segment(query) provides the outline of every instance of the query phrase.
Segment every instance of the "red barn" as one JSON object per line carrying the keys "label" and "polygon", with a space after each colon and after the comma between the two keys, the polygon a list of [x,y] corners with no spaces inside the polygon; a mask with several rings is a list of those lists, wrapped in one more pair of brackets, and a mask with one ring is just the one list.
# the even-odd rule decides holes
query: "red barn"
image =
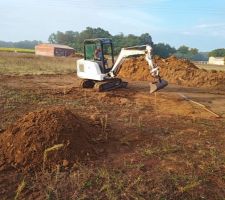
{"label": "red barn", "polygon": [[75,53],[75,50],[73,48],[66,45],[54,44],[40,44],[35,46],[35,55],[48,56],[52,57],[57,56],[62,56],[66,57],[71,55]]}

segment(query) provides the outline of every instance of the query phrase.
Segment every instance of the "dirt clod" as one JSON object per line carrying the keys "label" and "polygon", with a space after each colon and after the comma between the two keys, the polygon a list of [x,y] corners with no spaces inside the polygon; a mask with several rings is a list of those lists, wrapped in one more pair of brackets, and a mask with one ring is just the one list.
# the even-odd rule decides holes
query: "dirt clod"
{"label": "dirt clod", "polygon": [[87,158],[87,155],[92,156],[94,153],[94,149],[90,142],[90,135],[94,136],[97,130],[86,124],[82,119],[75,115],[70,111],[63,107],[52,107],[54,108],[42,109],[34,112],[30,112],[8,128],[5,132],[0,135],[0,140],[4,156],[7,162],[13,166],[21,166],[25,169],[41,168],[45,159],[46,166],[50,166],[58,164],[62,165],[66,165],[78,159],[83,159]]}
{"label": "dirt clod", "polygon": [[63,166],[66,167],[70,164],[69,163],[67,160],[63,160]]}

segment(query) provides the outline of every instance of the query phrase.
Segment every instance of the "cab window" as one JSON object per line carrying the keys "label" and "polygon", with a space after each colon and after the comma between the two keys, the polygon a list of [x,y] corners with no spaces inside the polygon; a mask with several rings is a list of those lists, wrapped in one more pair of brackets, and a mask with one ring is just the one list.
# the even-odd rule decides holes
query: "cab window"
{"label": "cab window", "polygon": [[94,54],[96,47],[96,45],[94,44],[86,44],[85,47],[85,52],[86,60],[94,60]]}
{"label": "cab window", "polygon": [[103,52],[106,66],[105,64],[105,68],[111,68],[113,65],[112,53],[112,49],[110,44],[104,44],[103,47]]}

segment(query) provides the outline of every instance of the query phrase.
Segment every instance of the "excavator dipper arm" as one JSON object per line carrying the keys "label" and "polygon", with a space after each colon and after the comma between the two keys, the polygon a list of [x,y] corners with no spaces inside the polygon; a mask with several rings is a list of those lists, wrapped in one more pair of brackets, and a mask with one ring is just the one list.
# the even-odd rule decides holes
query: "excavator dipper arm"
{"label": "excavator dipper arm", "polygon": [[158,76],[159,72],[158,68],[153,64],[152,59],[151,53],[152,49],[151,46],[147,45],[142,45],[144,46],[137,46],[125,48],[122,48],[122,49],[115,63],[110,72],[109,72],[111,77],[116,77],[119,72],[121,68],[122,64],[126,58],[130,57],[134,57],[140,55],[145,55],[145,58],[149,65],[150,72],[154,77]]}

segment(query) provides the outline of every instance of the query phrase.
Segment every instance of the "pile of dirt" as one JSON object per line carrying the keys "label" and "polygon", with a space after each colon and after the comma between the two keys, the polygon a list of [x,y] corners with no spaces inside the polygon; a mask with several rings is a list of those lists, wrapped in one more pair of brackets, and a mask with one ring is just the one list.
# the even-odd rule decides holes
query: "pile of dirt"
{"label": "pile of dirt", "polygon": [[70,111],[63,107],[52,107],[54,108],[43,109],[29,113],[20,119],[3,133],[0,136],[0,145],[7,164],[16,167],[22,167],[24,170],[29,169],[41,169],[41,168],[45,159],[44,165],[50,167],[57,165],[55,164],[67,166],[78,159],[83,159],[90,158],[90,156],[94,155],[95,150],[91,143],[90,133],[94,136],[97,130],[89,125],[86,124],[84,120],[77,116],[76,116]]}
{"label": "pile of dirt", "polygon": [[[221,72],[213,70],[209,71],[202,69],[200,69],[194,65],[194,64],[187,60],[182,59],[178,59],[173,56],[166,59],[164,59],[157,57],[155,58],[155,62],[160,69],[160,73],[162,77],[168,81],[168,82],[185,86],[198,87],[213,88],[225,90],[225,72]],[[136,58],[131,58],[126,60],[123,64],[120,72],[119,73],[120,77],[129,79],[134,80],[142,80],[140,81],[149,80],[153,80],[149,72],[149,67],[144,57],[138,57]]]}

